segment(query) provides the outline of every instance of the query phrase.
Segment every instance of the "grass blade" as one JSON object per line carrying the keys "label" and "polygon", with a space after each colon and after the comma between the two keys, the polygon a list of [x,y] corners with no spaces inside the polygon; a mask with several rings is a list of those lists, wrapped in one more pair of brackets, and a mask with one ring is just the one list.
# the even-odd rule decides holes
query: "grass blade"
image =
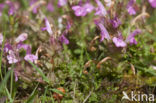
{"label": "grass blade", "polygon": [[0,85],[0,93],[3,89],[3,88],[7,82],[11,74],[12,71],[13,73],[13,70],[9,70],[3,80]]}
{"label": "grass blade", "polygon": [[48,78],[44,75],[43,71],[31,62],[28,62],[33,66],[34,70],[35,68],[38,73],[39,71],[39,73],[42,77],[44,80],[45,81],[49,83],[49,82]]}
{"label": "grass blade", "polygon": [[38,86],[39,82],[35,88],[26,102],[27,103],[33,103],[33,100],[36,95],[36,90]]}

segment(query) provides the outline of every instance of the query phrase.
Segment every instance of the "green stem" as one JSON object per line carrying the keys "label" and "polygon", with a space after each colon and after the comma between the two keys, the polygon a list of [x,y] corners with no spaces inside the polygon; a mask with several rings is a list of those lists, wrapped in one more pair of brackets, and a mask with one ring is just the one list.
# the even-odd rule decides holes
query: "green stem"
{"label": "green stem", "polygon": [[0,75],[2,80],[3,80],[2,69],[2,64],[3,52],[5,40],[5,33],[4,31],[3,38],[2,47],[0,55]]}
{"label": "green stem", "polygon": [[13,75],[14,75],[12,70],[11,74],[11,78],[10,89],[10,93],[12,97],[13,87]]}

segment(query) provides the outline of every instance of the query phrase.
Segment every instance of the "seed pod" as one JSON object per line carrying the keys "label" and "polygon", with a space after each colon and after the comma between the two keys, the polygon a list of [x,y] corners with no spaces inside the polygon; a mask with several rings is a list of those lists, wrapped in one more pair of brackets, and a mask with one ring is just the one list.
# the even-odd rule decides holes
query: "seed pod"
{"label": "seed pod", "polygon": [[[62,94],[54,93],[53,96],[53,98],[57,100],[61,100],[63,97],[63,95]],[[65,94],[65,89],[61,87],[56,89],[63,93]]]}

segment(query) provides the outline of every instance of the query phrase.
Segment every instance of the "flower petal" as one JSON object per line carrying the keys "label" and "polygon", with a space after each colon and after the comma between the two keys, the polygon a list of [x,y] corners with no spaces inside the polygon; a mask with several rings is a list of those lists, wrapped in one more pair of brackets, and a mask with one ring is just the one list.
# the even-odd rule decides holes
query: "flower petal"
{"label": "flower petal", "polygon": [[59,7],[64,6],[67,4],[67,0],[58,0],[58,5]]}
{"label": "flower petal", "polygon": [[27,61],[29,61],[33,62],[38,59],[38,57],[32,54],[28,54],[23,58]]}
{"label": "flower petal", "polygon": [[122,39],[115,37],[113,37],[113,41],[117,48],[118,47],[125,47],[126,45],[126,44]]}
{"label": "flower petal", "polygon": [[26,40],[28,38],[28,34],[27,33],[23,33],[21,34],[17,37],[15,41],[16,41],[16,43],[22,42]]}
{"label": "flower petal", "polygon": [[96,11],[95,15],[106,16],[107,14],[107,12],[104,6],[100,1],[101,0],[95,0],[98,6],[96,9]]}
{"label": "flower petal", "polygon": [[148,1],[153,8],[156,8],[156,0],[148,0]]}

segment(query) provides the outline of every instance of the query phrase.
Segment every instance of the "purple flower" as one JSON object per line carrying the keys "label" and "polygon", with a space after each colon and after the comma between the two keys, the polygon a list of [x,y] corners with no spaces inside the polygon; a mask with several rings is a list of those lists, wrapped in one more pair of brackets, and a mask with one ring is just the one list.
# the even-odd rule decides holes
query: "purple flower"
{"label": "purple flower", "polygon": [[3,42],[3,36],[0,32],[0,46]]}
{"label": "purple flower", "polygon": [[28,34],[27,33],[23,33],[21,34],[17,37],[15,41],[16,41],[16,43],[22,42],[26,40],[28,38]]}
{"label": "purple flower", "polygon": [[87,3],[82,6],[78,5],[74,6],[72,6],[72,8],[74,11],[76,16],[86,16],[86,15],[94,10],[94,6],[91,4],[87,2]]}
{"label": "purple flower", "polygon": [[100,1],[101,0],[95,0],[98,6],[96,9],[96,11],[95,15],[106,16],[107,12],[104,6]]}
{"label": "purple flower", "polygon": [[68,31],[71,27],[71,24],[68,20],[66,28]]}
{"label": "purple flower", "polygon": [[136,13],[135,9],[131,6],[130,5],[127,9],[128,13],[131,15],[135,15]]}
{"label": "purple flower", "polygon": [[52,2],[49,2],[47,6],[47,10],[51,12],[55,11],[54,10],[54,8]]}
{"label": "purple flower", "polygon": [[8,53],[8,52],[13,50],[12,46],[8,43],[7,42],[4,46],[4,52],[7,53]]}
{"label": "purple flower", "polygon": [[37,14],[38,9],[39,5],[35,6],[33,9],[33,13],[36,14]]}
{"label": "purple flower", "polygon": [[[9,1],[6,1],[6,3],[9,7],[8,15],[9,13],[9,15],[13,15],[17,9],[18,7],[19,6],[15,5],[15,3],[11,1],[7,0]],[[17,7],[17,8],[16,9],[16,7]]]}
{"label": "purple flower", "polygon": [[59,7],[64,6],[67,4],[67,0],[58,0],[58,5]]}
{"label": "purple flower", "polygon": [[42,5],[46,4],[46,1],[45,0],[30,0],[29,3],[30,6],[29,11],[31,11],[35,14],[39,13],[38,12],[38,10]]}
{"label": "purple flower", "polygon": [[11,64],[15,63],[19,62],[19,61],[16,56],[14,52],[11,50],[9,51],[9,55],[7,55],[7,59],[10,65]]}
{"label": "purple flower", "polygon": [[94,6],[92,4],[88,3],[87,3],[85,4],[84,4],[83,8],[85,9],[87,13],[89,13],[93,11],[94,10]]}
{"label": "purple flower", "polygon": [[50,35],[54,34],[53,33],[52,29],[51,28],[50,24],[47,18],[45,18],[45,26],[47,27],[42,28],[42,31],[47,30],[47,31],[49,34]]}
{"label": "purple flower", "polygon": [[110,21],[114,28],[117,28],[121,23],[121,22],[118,18],[118,17],[113,18],[115,19],[110,20]]}
{"label": "purple flower", "polygon": [[63,35],[62,34],[59,38],[59,40],[62,42],[60,43],[69,44],[69,40]]}
{"label": "purple flower", "polygon": [[37,60],[38,58],[38,57],[32,54],[28,54],[23,58],[27,61],[29,61],[33,62]]}
{"label": "purple flower", "polygon": [[106,37],[107,40],[110,40],[110,37],[108,32],[104,26],[102,22],[103,21],[97,20],[95,20],[95,23],[99,28],[101,32],[101,40],[99,41],[103,41]]}
{"label": "purple flower", "polygon": [[[33,6],[32,12],[35,14],[38,12],[38,8],[40,7],[40,4],[37,5],[34,4],[39,1],[38,0],[30,0],[30,2],[29,2],[30,6]],[[34,6],[33,5],[34,5]]]}
{"label": "purple flower", "polygon": [[87,14],[86,10],[82,7],[78,5],[74,6],[72,6],[72,8],[74,11],[76,16],[85,16]]}
{"label": "purple flower", "polygon": [[148,0],[148,1],[153,8],[156,8],[156,0]]}
{"label": "purple flower", "polygon": [[126,45],[127,45],[125,41],[123,41],[122,33],[120,32],[118,32],[118,36],[117,37],[113,37],[113,41],[116,47],[126,47]]}
{"label": "purple flower", "polygon": [[125,47],[126,45],[126,44],[121,38],[113,37],[113,41],[117,48],[118,47]]}
{"label": "purple flower", "polygon": [[128,2],[127,9],[127,10],[130,15],[135,15],[136,13],[136,12],[133,6],[136,1],[137,0],[131,0]]}
{"label": "purple flower", "polygon": [[136,39],[135,41],[135,36],[141,33],[141,30],[140,29],[136,29],[134,32],[130,33],[131,34],[127,37],[126,42],[129,42],[131,45],[134,44],[136,45],[137,43]]}
{"label": "purple flower", "polygon": [[26,49],[26,54],[30,54],[31,53],[31,49],[30,45],[24,44],[21,42],[19,44],[18,42],[17,49],[18,50],[19,50],[23,48],[25,51]]}

